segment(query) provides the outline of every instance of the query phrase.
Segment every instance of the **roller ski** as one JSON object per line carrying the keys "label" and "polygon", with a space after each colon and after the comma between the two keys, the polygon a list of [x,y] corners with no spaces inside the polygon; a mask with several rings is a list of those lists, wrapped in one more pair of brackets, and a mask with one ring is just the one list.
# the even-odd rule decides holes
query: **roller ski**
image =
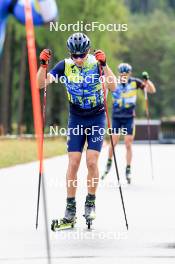
{"label": "roller ski", "polygon": [[126,179],[128,184],[131,184],[131,169],[130,165],[127,165],[126,170]]}
{"label": "roller ski", "polygon": [[106,177],[110,170],[112,165],[112,159],[109,158],[106,165],[106,169],[104,173],[101,178],[101,180],[104,180],[105,176]]}
{"label": "roller ski", "polygon": [[76,223],[76,218],[70,221],[69,221],[65,218],[61,219],[60,221],[56,220],[52,220],[51,229],[54,232],[63,230],[70,229],[74,228],[74,227]]}
{"label": "roller ski", "polygon": [[74,199],[72,201],[71,199],[73,198],[68,198],[65,214],[65,217],[60,220],[52,220],[51,229],[51,230],[55,232],[55,231],[59,231],[69,229],[75,228],[74,227],[76,223],[76,203]]}
{"label": "roller ski", "polygon": [[91,229],[92,223],[95,218],[96,218],[95,209],[95,195],[88,195],[86,199],[85,206],[85,214],[82,216],[84,216],[86,220],[86,224],[88,227],[88,229]]}

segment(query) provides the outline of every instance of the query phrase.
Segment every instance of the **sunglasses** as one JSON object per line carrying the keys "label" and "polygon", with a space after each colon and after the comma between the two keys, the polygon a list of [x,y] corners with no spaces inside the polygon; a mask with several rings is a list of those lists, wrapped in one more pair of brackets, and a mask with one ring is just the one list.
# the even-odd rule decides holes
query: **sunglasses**
{"label": "sunglasses", "polygon": [[119,71],[120,74],[127,74],[131,72],[128,70],[124,70],[126,71]]}
{"label": "sunglasses", "polygon": [[80,58],[85,58],[87,54],[88,53],[84,53],[80,54],[71,54],[71,57],[75,59]]}

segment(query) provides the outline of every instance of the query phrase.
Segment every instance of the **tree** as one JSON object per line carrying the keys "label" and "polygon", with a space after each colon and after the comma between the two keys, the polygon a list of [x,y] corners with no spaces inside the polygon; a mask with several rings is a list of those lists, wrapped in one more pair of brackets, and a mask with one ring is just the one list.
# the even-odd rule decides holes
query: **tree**
{"label": "tree", "polygon": [[22,134],[24,131],[24,107],[25,91],[26,72],[27,64],[26,60],[27,54],[26,39],[22,39],[21,46],[21,53],[20,66],[19,77],[20,75],[19,82],[19,87],[20,93],[19,100],[18,117],[18,134]]}
{"label": "tree", "polygon": [[12,108],[12,101],[13,81],[13,65],[14,57],[13,50],[14,40],[14,36],[15,32],[14,31],[14,27],[11,25],[8,29],[6,38],[5,45],[3,60],[3,66],[4,64],[3,70],[2,81],[1,86],[2,84],[1,97],[1,126],[3,133],[11,133],[11,128]]}
{"label": "tree", "polygon": [[[151,78],[155,84],[157,88],[157,94],[154,96],[150,96],[150,102],[152,117],[160,118],[161,116],[165,115],[170,112],[169,106],[166,111],[165,103],[168,97],[172,97],[172,92],[170,92],[170,86],[167,82],[172,83],[171,79],[171,74],[173,67],[173,52],[172,48],[174,43],[173,38],[174,40],[173,33],[175,29],[175,23],[172,23],[171,14],[166,15],[166,14],[160,11],[155,11],[154,13],[144,17],[140,15],[135,17],[131,20],[132,24],[130,27],[132,33],[129,36],[128,41],[128,45],[131,49],[127,52],[123,54],[123,57],[130,62],[133,66],[134,70],[134,74],[141,77],[141,73],[144,69],[149,72]],[[138,112],[142,114],[144,109],[138,108]],[[171,103],[171,112],[174,111]],[[172,68],[170,72],[170,64]],[[165,95],[165,90],[166,92],[166,98]]]}

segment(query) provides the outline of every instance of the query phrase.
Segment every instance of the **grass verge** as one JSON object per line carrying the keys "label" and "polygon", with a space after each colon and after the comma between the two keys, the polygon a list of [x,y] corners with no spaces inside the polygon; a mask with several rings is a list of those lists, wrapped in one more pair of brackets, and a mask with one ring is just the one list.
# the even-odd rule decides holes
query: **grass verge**
{"label": "grass verge", "polygon": [[[32,139],[28,139],[20,138],[18,139],[0,139],[0,151],[1,149],[0,158],[0,168],[2,168],[12,166],[37,160],[37,147],[36,140]],[[44,158],[49,158],[54,156],[61,155],[66,153],[66,142],[64,139],[60,138],[52,138],[48,139],[47,137],[44,142]]]}

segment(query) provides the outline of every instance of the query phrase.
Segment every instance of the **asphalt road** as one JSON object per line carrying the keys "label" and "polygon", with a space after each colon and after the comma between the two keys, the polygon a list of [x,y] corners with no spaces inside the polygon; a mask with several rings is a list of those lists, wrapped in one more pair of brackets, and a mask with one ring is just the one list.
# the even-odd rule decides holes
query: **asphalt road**
{"label": "asphalt road", "polygon": [[[92,231],[88,231],[83,217],[86,192],[86,176],[87,172],[86,168],[84,154],[78,175],[77,208],[77,223],[75,229],[54,233],[50,231],[50,225],[52,218],[61,218],[64,214],[66,196],[65,179],[67,160],[67,156],[56,157],[45,161],[45,180],[47,193],[48,225],[52,259],[50,263],[90,263],[113,263],[124,264],[129,263],[134,264],[141,263],[161,263],[166,264],[175,262],[175,212],[174,208],[175,200],[175,145],[152,145],[154,172],[154,181],[152,180],[148,145],[135,145],[132,171],[133,177],[133,181],[131,186],[127,185],[124,178],[125,162],[125,150],[123,145],[119,145],[116,150],[117,158],[123,193],[129,225],[129,231],[126,230],[124,219],[114,166],[105,181],[101,182],[98,189],[96,206],[97,210],[97,217],[94,223]],[[13,263],[24,264],[48,264],[45,237],[45,229],[43,211],[43,202],[41,198],[41,203],[39,221],[39,227],[36,232],[35,226],[38,174],[38,163],[34,162],[5,169],[0,169],[0,263],[9,264]],[[107,148],[103,148],[99,162],[100,174],[104,169],[107,156]]]}

